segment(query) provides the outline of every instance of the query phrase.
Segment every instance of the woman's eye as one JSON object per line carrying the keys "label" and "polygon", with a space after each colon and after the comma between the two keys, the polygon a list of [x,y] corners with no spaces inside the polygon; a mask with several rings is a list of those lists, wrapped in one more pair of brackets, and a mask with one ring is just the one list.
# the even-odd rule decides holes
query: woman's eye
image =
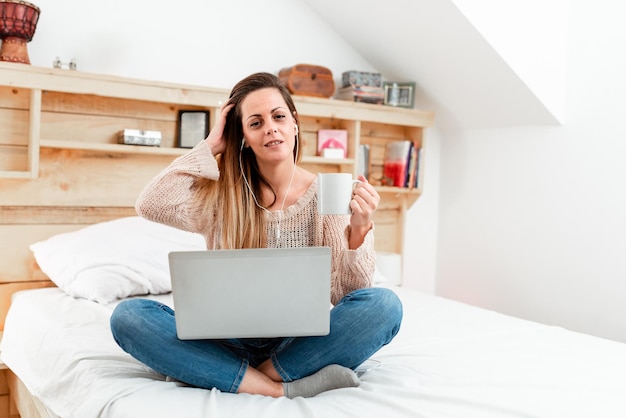
{"label": "woman's eye", "polygon": [[285,115],[283,114],[276,114],[275,117],[277,119],[284,119],[285,117]]}
{"label": "woman's eye", "polygon": [[255,121],[249,124],[250,129],[251,128],[255,128],[259,126],[261,122]]}

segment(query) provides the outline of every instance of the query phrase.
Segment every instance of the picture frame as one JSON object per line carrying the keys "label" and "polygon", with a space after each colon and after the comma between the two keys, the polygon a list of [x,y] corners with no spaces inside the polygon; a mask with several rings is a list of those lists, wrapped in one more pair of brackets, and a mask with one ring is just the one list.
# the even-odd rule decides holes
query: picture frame
{"label": "picture frame", "polygon": [[383,81],[384,97],[384,105],[398,107],[413,108],[414,106],[415,92],[416,82],[405,82]]}
{"label": "picture frame", "polygon": [[180,110],[178,113],[178,131],[177,146],[180,148],[192,148],[207,137],[209,132],[209,119],[210,113],[209,111],[187,110]]}

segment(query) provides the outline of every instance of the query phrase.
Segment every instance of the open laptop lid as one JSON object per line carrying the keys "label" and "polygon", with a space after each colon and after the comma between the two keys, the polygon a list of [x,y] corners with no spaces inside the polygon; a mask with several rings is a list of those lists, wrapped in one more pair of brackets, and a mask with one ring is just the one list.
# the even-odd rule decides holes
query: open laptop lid
{"label": "open laptop lid", "polygon": [[301,248],[218,250],[171,252],[169,258],[177,333],[180,339],[268,338],[272,337],[325,335],[329,334],[330,306],[331,252],[329,247],[307,247]]}

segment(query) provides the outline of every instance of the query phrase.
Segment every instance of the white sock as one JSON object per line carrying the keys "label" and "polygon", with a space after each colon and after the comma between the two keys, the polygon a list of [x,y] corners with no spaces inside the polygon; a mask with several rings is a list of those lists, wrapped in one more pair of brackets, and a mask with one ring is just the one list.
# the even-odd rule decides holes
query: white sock
{"label": "white sock", "polygon": [[290,382],[286,382],[282,384],[284,389],[285,396],[291,399],[299,396],[306,397],[312,397],[320,393],[330,390],[348,387],[355,387],[359,386],[360,382],[355,372],[348,368],[334,364],[325,367],[312,375]]}

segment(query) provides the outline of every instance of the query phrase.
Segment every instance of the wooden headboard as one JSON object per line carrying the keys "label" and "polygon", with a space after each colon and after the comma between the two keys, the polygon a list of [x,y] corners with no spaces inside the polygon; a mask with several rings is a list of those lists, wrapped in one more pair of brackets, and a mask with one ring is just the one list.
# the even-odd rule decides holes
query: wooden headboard
{"label": "wooden headboard", "polygon": [[[135,215],[134,202],[142,187],[157,173],[185,150],[176,148],[179,110],[200,110],[212,112],[228,97],[225,90],[152,82],[0,62],[0,329],[13,294],[16,290],[54,285],[37,267],[29,248],[30,244],[62,232],[71,231],[99,222]],[[414,110],[312,98],[296,98],[302,129],[301,135],[306,155],[303,164],[312,171],[356,171],[356,147],[361,142],[371,145],[371,173],[380,173],[385,141],[408,137],[422,148],[422,128],[432,123],[433,114]],[[376,248],[381,251],[403,252],[404,211],[420,196],[423,170],[420,165],[420,186],[414,189],[378,188],[383,199],[377,215]],[[348,130],[351,140],[348,159],[330,160],[316,156],[316,131],[322,128],[342,128]],[[125,128],[162,131],[161,147],[146,147],[118,144],[118,134]],[[369,181],[376,182],[375,174]]]}
{"label": "wooden headboard", "polygon": [[127,180],[113,184],[107,180],[111,172],[123,172],[129,160],[112,157],[104,159],[81,152],[65,152],[57,150],[42,153],[41,169],[46,175],[34,180],[0,180],[0,188],[2,192],[0,211],[0,284],[0,328],[4,322],[4,316],[10,304],[10,298],[14,291],[54,285],[47,276],[39,269],[29,248],[30,244],[60,233],[79,229],[91,224],[123,217],[136,215],[133,207],[134,199],[140,189],[158,169],[168,163],[168,158],[150,159],[143,158],[137,161],[136,170],[130,170]]}

